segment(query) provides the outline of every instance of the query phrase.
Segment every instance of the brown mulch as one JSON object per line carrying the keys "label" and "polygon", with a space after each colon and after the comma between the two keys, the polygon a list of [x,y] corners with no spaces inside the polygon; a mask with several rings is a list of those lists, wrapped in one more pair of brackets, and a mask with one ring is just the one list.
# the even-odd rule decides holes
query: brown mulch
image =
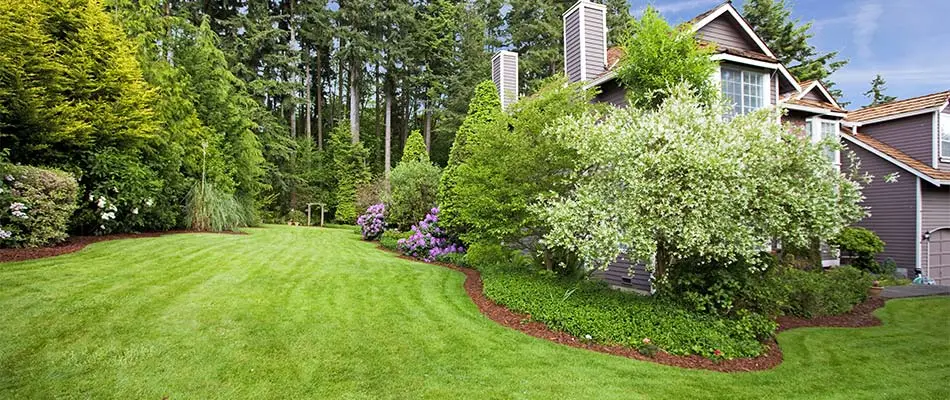
{"label": "brown mulch", "polygon": [[879,297],[875,297],[869,299],[863,303],[857,305],[849,312],[841,315],[831,316],[824,316],[806,319],[790,316],[780,316],[776,321],[779,325],[778,332],[795,328],[810,327],[839,327],[852,328],[878,326],[882,323],[873,313],[876,309],[883,307],[886,299]]}
{"label": "brown mulch", "polygon": [[[767,370],[778,366],[782,361],[782,353],[776,341],[772,338],[765,342],[766,351],[758,357],[715,361],[698,355],[682,356],[661,352],[652,357],[640,354],[637,349],[624,346],[599,344],[580,339],[567,333],[550,329],[543,323],[531,320],[530,315],[513,312],[506,307],[495,303],[484,295],[482,280],[478,271],[440,262],[432,262],[437,265],[464,273],[466,277],[464,289],[483,315],[500,324],[538,338],[573,347],[644,361],[682,368],[710,370],[721,372],[746,372]],[[851,312],[839,316],[815,318],[810,320],[782,317],[777,320],[780,326],[778,331],[807,326],[842,327],[858,327],[879,325],[880,321],[870,313],[884,305],[884,299],[873,298],[856,306]],[[406,260],[421,262],[422,261],[379,246],[381,250],[393,253]]]}
{"label": "brown mulch", "polygon": [[[171,234],[194,233],[208,233],[188,230],[176,230],[172,231],[118,234],[98,236],[77,236],[69,237],[64,241],[54,245],[45,247],[27,248],[10,248],[0,249],[0,263],[31,260],[61,255],[75,252],[80,250],[91,244],[106,241],[124,239],[157,237]],[[247,234],[243,232],[219,232],[222,234]]]}

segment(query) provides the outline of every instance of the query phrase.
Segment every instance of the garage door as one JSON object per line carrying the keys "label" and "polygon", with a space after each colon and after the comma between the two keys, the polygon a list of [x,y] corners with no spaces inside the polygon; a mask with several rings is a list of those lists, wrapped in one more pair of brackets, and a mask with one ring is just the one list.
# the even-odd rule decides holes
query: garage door
{"label": "garage door", "polygon": [[[929,250],[930,270],[929,269],[930,278],[935,280],[938,285],[950,285],[950,229],[945,228],[931,233],[930,238]],[[927,259],[925,257],[924,262],[924,274],[928,273],[926,266]],[[924,254],[928,251],[926,242],[924,242]]]}

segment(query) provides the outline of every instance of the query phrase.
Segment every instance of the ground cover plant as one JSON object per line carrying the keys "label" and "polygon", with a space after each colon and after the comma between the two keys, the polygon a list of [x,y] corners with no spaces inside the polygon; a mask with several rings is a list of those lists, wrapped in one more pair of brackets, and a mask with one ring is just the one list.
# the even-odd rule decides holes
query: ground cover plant
{"label": "ground cover plant", "polygon": [[892,300],[876,314],[885,322],[880,327],[854,329],[795,329],[777,335],[785,361],[774,370],[732,374],[679,369],[559,345],[500,326],[481,315],[462,287],[464,275],[443,267],[404,260],[364,242],[352,229],[319,229],[282,226],[246,230],[250,235],[189,234],[98,243],[76,253],[49,259],[0,264],[0,397],[5,398],[306,398],[614,398],[845,399],[900,398],[937,399],[950,395],[944,382],[950,351],[950,298]]}

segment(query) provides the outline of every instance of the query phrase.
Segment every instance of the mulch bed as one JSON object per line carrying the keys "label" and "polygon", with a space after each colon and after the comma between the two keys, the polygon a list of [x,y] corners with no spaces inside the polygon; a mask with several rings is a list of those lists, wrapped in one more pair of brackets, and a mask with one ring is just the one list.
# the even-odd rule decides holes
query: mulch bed
{"label": "mulch bed", "polygon": [[[208,233],[186,230],[175,230],[173,231],[118,234],[98,236],[73,236],[60,243],[48,247],[26,248],[12,248],[0,249],[0,263],[6,262],[23,261],[56,256],[75,252],[80,250],[91,244],[106,241],[124,239],[156,237],[173,234],[192,233]],[[220,232],[223,234],[247,234],[243,232]]]}
{"label": "mulch bed", "polygon": [[881,321],[872,313],[877,309],[884,306],[886,299],[879,297],[875,297],[855,306],[850,312],[841,315],[816,317],[811,319],[806,319],[790,316],[781,316],[776,320],[779,325],[778,332],[795,328],[808,327],[842,327],[849,328],[868,327],[881,325]]}
{"label": "mulch bed", "polygon": [[[661,352],[652,357],[640,354],[637,349],[625,346],[598,344],[581,339],[564,332],[552,330],[543,323],[531,320],[530,315],[513,312],[506,307],[495,303],[484,295],[482,280],[477,270],[434,261],[433,264],[464,273],[466,277],[464,289],[483,315],[500,324],[532,336],[568,346],[634,359],[683,368],[709,370],[721,372],[746,372],[767,370],[778,366],[782,361],[782,353],[776,341],[772,338],[765,342],[766,351],[758,357],[715,361],[698,355],[682,356]],[[799,327],[859,327],[880,325],[880,321],[870,313],[884,305],[884,299],[874,298],[856,306],[851,312],[839,316],[823,317],[808,320],[781,316],[777,321],[779,325],[778,332]],[[381,250],[396,254],[400,258],[418,262],[422,261],[379,246]]]}

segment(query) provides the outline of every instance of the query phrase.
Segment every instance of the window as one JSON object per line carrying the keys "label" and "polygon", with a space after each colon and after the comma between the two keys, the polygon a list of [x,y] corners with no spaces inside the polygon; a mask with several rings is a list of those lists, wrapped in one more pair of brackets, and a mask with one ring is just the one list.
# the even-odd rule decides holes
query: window
{"label": "window", "polygon": [[745,114],[761,108],[765,105],[766,91],[764,73],[736,69],[732,68],[721,68],[721,81],[723,94],[734,103],[733,110],[727,115],[730,117]]}
{"label": "window", "polygon": [[941,113],[939,122],[940,156],[943,159],[950,159],[950,114]]}
{"label": "window", "polygon": [[[806,120],[805,129],[806,133],[814,143],[822,142],[830,138],[833,142],[838,140],[839,122],[834,120],[826,120],[817,117]],[[840,155],[837,148],[827,147],[825,151],[826,158],[834,164],[838,164]]]}

